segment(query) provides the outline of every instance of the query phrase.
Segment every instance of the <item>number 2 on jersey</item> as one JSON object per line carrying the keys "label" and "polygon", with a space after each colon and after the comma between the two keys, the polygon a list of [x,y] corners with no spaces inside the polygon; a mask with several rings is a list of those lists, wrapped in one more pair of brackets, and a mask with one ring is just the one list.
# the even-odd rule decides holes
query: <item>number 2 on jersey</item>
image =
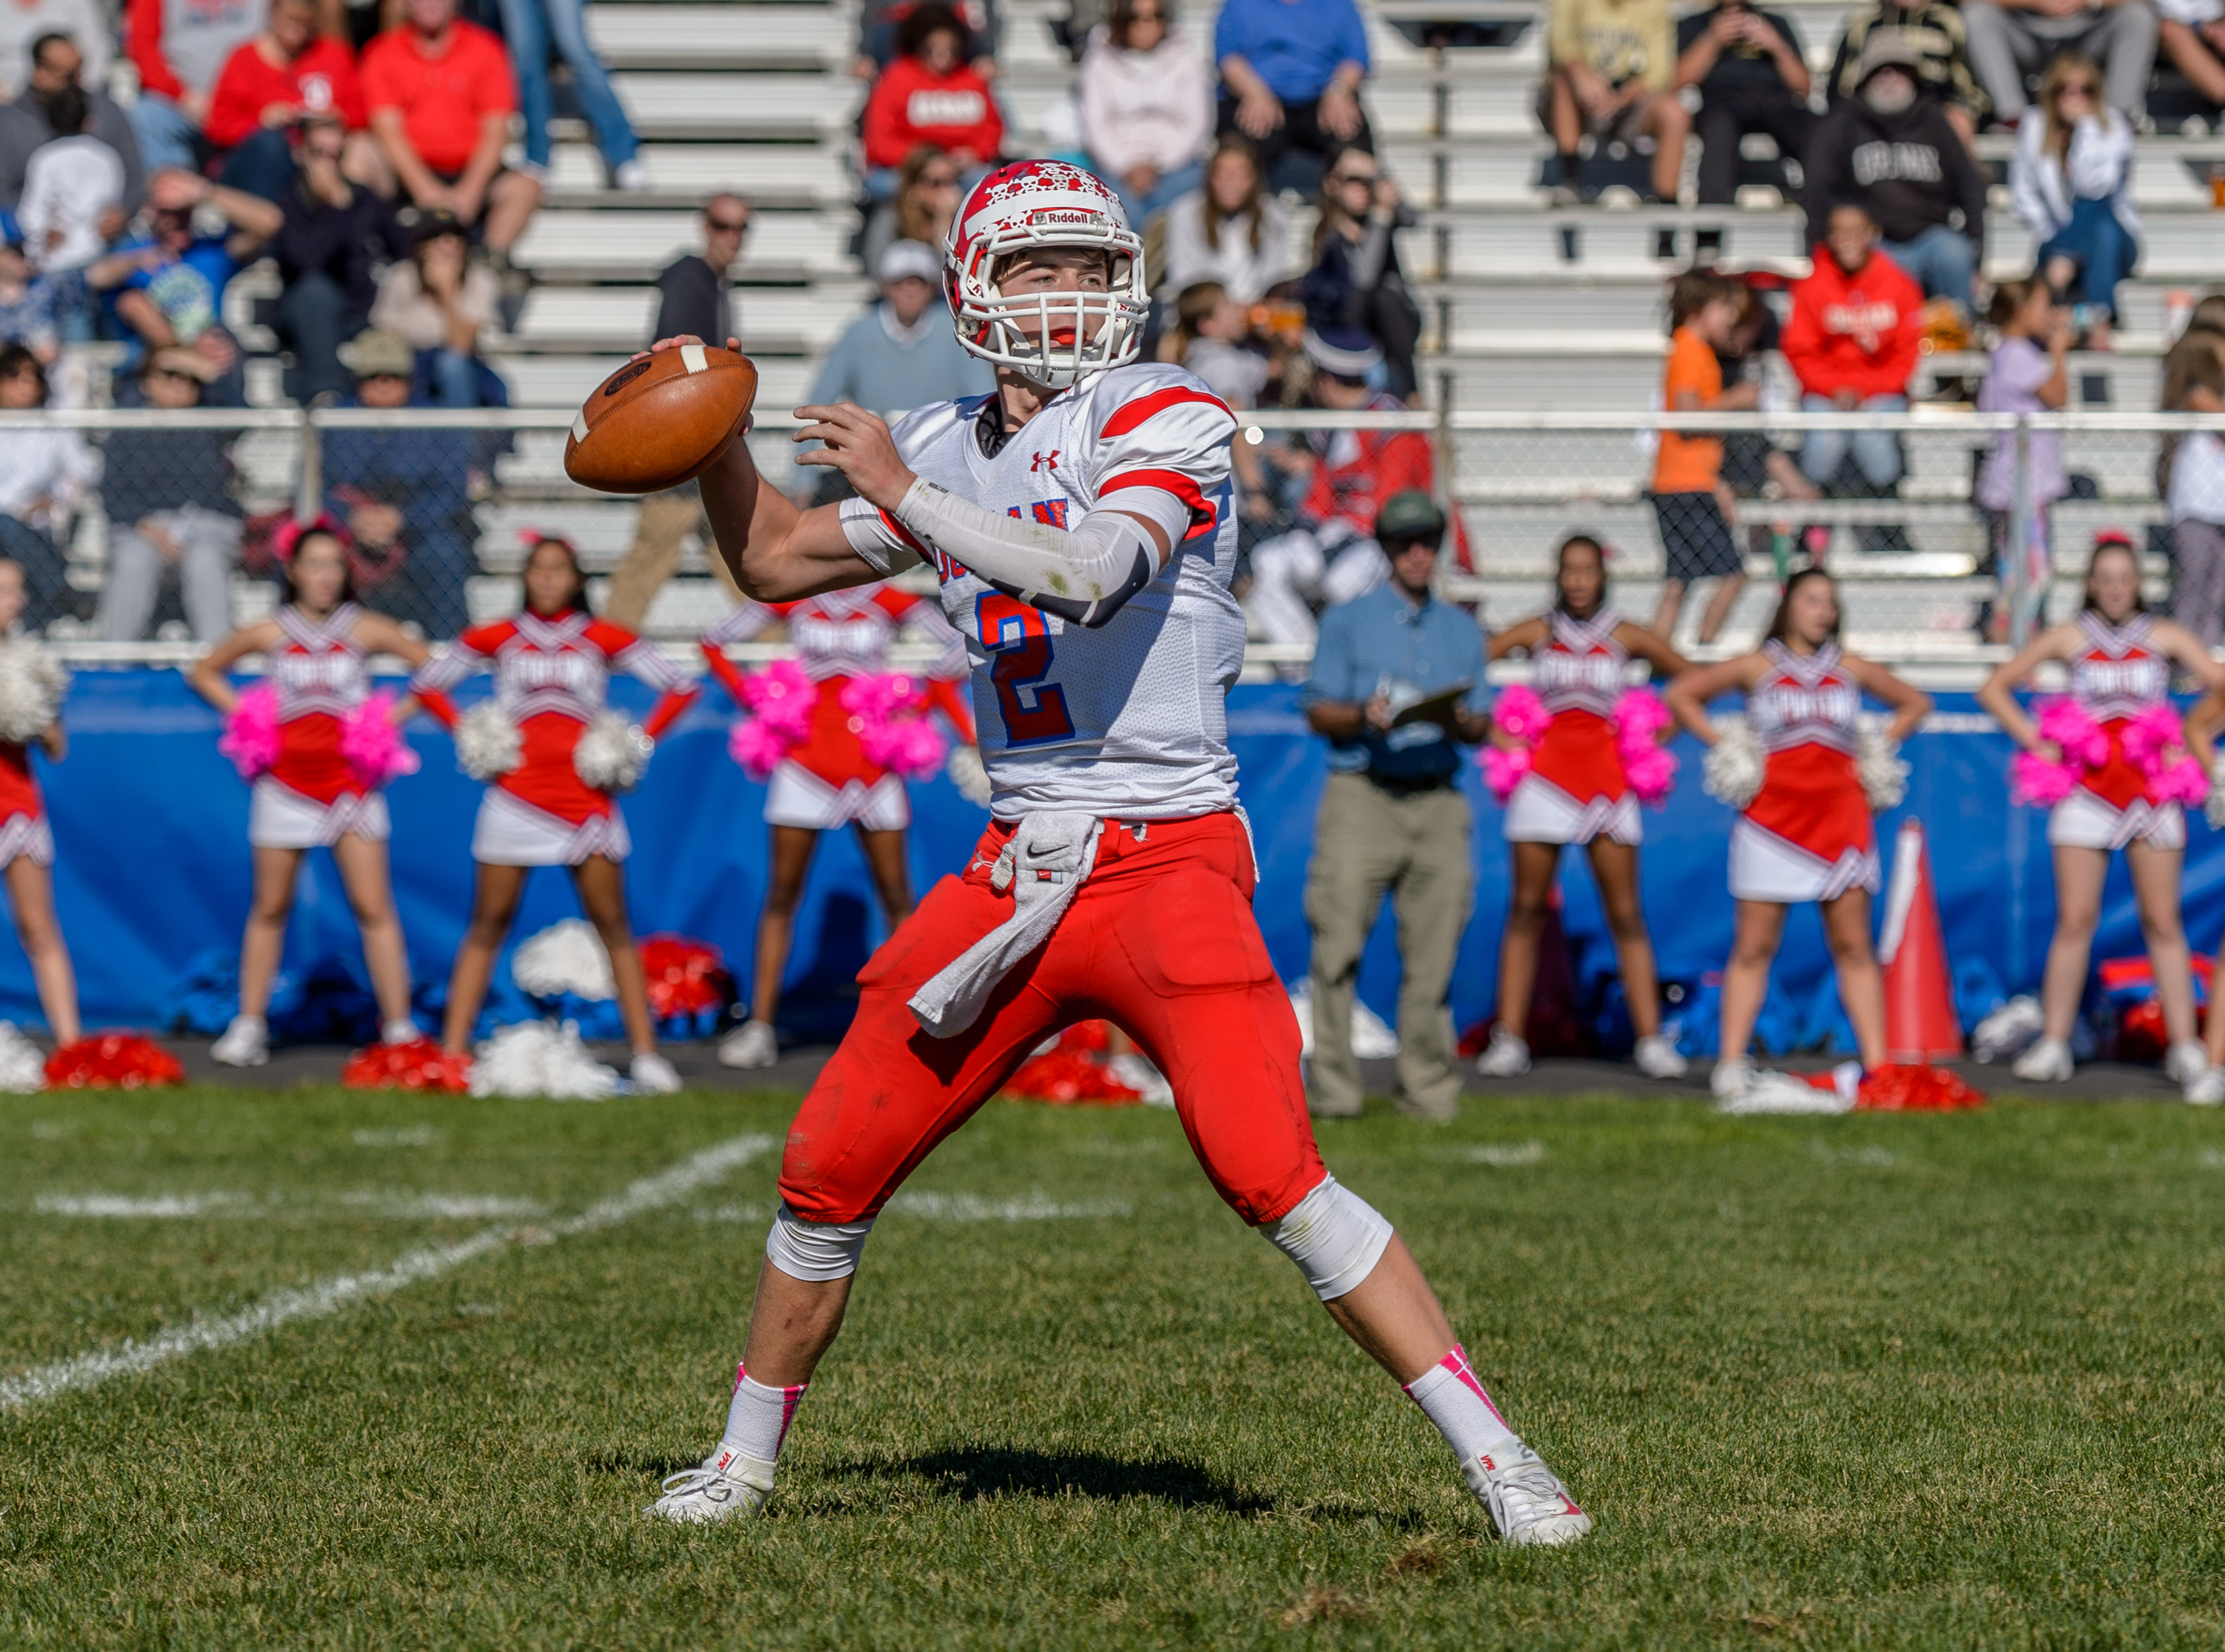
{"label": "number 2 on jersey", "polygon": [[994,656],[991,675],[1010,748],[1070,738],[1075,731],[1061,687],[1045,680],[1053,665],[1054,647],[1044,615],[1006,593],[992,590],[977,598],[977,630],[984,649]]}

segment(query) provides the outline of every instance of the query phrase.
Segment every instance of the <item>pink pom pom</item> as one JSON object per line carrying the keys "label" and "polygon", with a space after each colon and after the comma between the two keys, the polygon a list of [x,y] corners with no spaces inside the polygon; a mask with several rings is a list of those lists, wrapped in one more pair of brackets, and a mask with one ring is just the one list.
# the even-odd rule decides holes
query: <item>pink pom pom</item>
{"label": "pink pom pom", "polygon": [[1679,766],[1677,757],[1650,740],[1639,751],[1624,753],[1625,774],[1629,784],[1644,805],[1656,808],[1664,806]]}
{"label": "pink pom pom", "polygon": [[795,744],[762,718],[737,720],[731,729],[728,744],[729,755],[752,780],[761,782],[769,777]]}
{"label": "pink pom pom", "polygon": [[1654,743],[1659,732],[1671,725],[1674,717],[1660,696],[1649,688],[1635,688],[1626,691],[1618,699],[1613,712],[1618,744],[1626,752],[1643,743]]}
{"label": "pink pom pom", "polygon": [[911,678],[897,672],[854,676],[846,682],[840,695],[840,705],[869,725],[888,721],[914,706],[922,697],[922,687]]}
{"label": "pink pom pom", "polygon": [[390,718],[396,698],[390,692],[375,693],[342,720],[339,748],[358,785],[366,790],[376,790],[403,775],[418,771],[420,759],[404,741]]}
{"label": "pink pom pom", "polygon": [[945,741],[934,726],[924,719],[916,717],[896,719],[860,737],[867,760],[906,779],[923,778],[940,771],[946,754]]}
{"label": "pink pom pom", "polygon": [[2049,807],[2063,801],[2077,788],[2079,769],[2068,763],[2051,763],[2036,752],[2019,751],[2013,763],[2012,799],[2019,805]]}
{"label": "pink pom pom", "polygon": [[275,685],[263,681],[241,693],[225,719],[218,750],[232,762],[244,780],[252,781],[273,767],[280,749],[278,701]]}
{"label": "pink pom pom", "polygon": [[1534,744],[1550,725],[1553,718],[1534,690],[1525,685],[1515,684],[1503,689],[1494,703],[1492,714],[1496,724],[1512,737],[1525,744]]}
{"label": "pink pom pom", "polygon": [[758,672],[748,674],[743,679],[745,698],[758,718],[784,735],[791,744],[802,741],[809,732],[818,698],[818,687],[795,660],[776,660]]}
{"label": "pink pom pom", "polygon": [[1532,770],[1533,760],[1528,748],[1508,750],[1488,745],[1480,750],[1477,761],[1487,786],[1499,803],[1506,803],[1522,780]]}
{"label": "pink pom pom", "polygon": [[2184,744],[2181,720],[2167,705],[2150,706],[2127,722],[2120,735],[2126,756],[2153,778],[2162,767],[2165,752]]}
{"label": "pink pom pom", "polygon": [[2196,760],[2188,756],[2166,767],[2152,778],[2148,789],[2151,801],[2158,803],[2175,801],[2184,803],[2201,803],[2207,800],[2210,784],[2209,776]]}
{"label": "pink pom pom", "polygon": [[2062,749],[2065,762],[2079,768],[2100,767],[2108,762],[2109,750],[2108,733],[2070,698],[2059,697],[2039,703],[2037,723],[2041,737]]}

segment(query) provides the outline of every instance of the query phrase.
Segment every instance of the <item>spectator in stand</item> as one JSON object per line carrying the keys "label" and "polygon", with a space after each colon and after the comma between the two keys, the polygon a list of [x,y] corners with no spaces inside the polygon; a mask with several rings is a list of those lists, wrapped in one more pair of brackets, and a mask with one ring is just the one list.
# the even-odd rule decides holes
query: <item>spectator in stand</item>
{"label": "spectator in stand", "polygon": [[515,104],[510,61],[500,41],[486,30],[456,17],[456,0],[402,0],[403,23],[379,35],[364,52],[360,71],[372,130],[403,190],[421,212],[447,212],[473,230],[499,263],[528,223],[541,197],[536,179],[504,168],[502,156]]}
{"label": "spectator in stand", "polygon": [[[685,336],[721,345],[738,337],[728,272],[738,260],[751,215],[748,200],[727,191],[706,200],[702,225],[704,253],[683,255],[668,266],[659,277],[660,302],[654,324],[645,342]],[[683,541],[693,533],[707,550],[713,544],[697,483],[690,481],[677,488],[646,496],[641,501],[633,543],[612,573],[603,608],[612,622],[637,633],[643,628],[654,598],[678,568]],[[715,575],[733,588],[724,559],[713,552],[704,558]]]}
{"label": "spectator in stand", "polygon": [[219,176],[229,186],[282,203],[296,179],[293,142],[303,121],[312,117],[336,118],[347,134],[342,168],[348,179],[390,195],[393,182],[367,130],[367,111],[352,54],[345,42],[318,33],[315,0],[271,0],[266,29],[233,52],[217,79],[205,126],[205,136],[224,157]]}
{"label": "spectator in stand", "polygon": [[[2158,468],[2172,529],[2174,575],[2171,617],[2194,632],[2206,648],[2215,649],[2225,631],[2225,443],[2215,431],[2203,430],[2165,438]],[[2165,413],[2225,414],[2225,333],[2190,327],[2166,357],[2161,408]]]}
{"label": "spectator in stand", "polygon": [[[99,462],[80,433],[60,427],[12,430],[0,446],[0,554],[21,565],[27,591],[23,624],[36,631],[69,608],[65,560],[56,538],[100,472]],[[24,412],[46,406],[48,388],[40,361],[20,344],[0,345],[0,412]]]}
{"label": "spectator in stand", "polygon": [[1213,124],[1213,97],[1207,69],[1195,47],[1171,20],[1170,0],[1117,0],[1109,20],[1093,31],[1077,76],[1083,130],[1094,170],[1119,193],[1135,227],[1199,186],[1202,174],[1201,155]]}
{"label": "spectator in stand", "polygon": [[[900,25],[914,9],[915,0],[866,0],[859,13],[859,51],[851,69],[859,79],[872,83],[898,55]],[[965,57],[986,80],[995,78],[1000,24],[994,0],[957,0],[952,8],[966,28]],[[1101,19],[1102,7],[1090,22]]]}
{"label": "spectator in stand", "polygon": [[14,101],[25,92],[37,41],[49,35],[59,35],[74,43],[80,41],[86,54],[83,73],[93,87],[105,87],[110,74],[113,28],[111,11],[98,0],[0,0],[0,102]]}
{"label": "spectator in stand", "polygon": [[2027,106],[2024,78],[2065,51],[2079,51],[2105,66],[2108,104],[2137,121],[2143,116],[2158,44],[2158,19],[2147,0],[1962,0],[1970,62],[2002,123],[2018,124]]}
{"label": "spectator in stand", "polygon": [[2213,121],[2218,114],[2216,106],[2225,105],[2225,0],[2153,0],[2158,16],[2158,44],[2165,56],[2192,85],[2198,95],[2213,107]]}
{"label": "spectator in stand", "polygon": [[[1377,428],[1328,432],[1312,455],[1309,485],[1297,512],[1298,528],[1255,547],[1246,606],[1268,642],[1311,645],[1317,636],[1312,602],[1334,605],[1351,601],[1381,584],[1391,570],[1373,533],[1379,510],[1393,495],[1411,491],[1434,494],[1434,463],[1429,438],[1421,431]],[[1313,398],[1322,408],[1337,412],[1403,413],[1404,406],[1395,396],[1371,389],[1371,379],[1382,367],[1381,351],[1370,335],[1354,329],[1334,329],[1326,335],[1309,328],[1304,348],[1314,370]],[[1454,518],[1457,566],[1470,566],[1465,530]]]}
{"label": "spectator in stand", "polygon": [[128,53],[140,74],[139,98],[130,111],[143,162],[151,172],[167,167],[199,170],[206,142],[203,132],[219,74],[237,49],[256,37],[264,26],[266,0],[126,0],[124,32]]}
{"label": "spectator in stand", "polygon": [[[1791,288],[1791,314],[1782,339],[1783,355],[1802,388],[1802,408],[1809,412],[1904,412],[1908,407],[1907,389],[1917,365],[1923,332],[1922,296],[1908,274],[1877,247],[1877,227],[1867,207],[1844,201],[1828,212],[1826,238],[1815,255],[1812,274]],[[1811,429],[1806,433],[1800,465],[1810,480],[1828,492],[1839,489],[1839,474],[1849,454],[1873,497],[1890,497],[1904,469],[1899,440],[1891,430]]]}
{"label": "spectator in stand", "polygon": [[[1189,370],[1235,412],[1255,408],[1272,372],[1268,358],[1246,345],[1251,332],[1247,307],[1229,297],[1221,284],[1207,281],[1184,288],[1177,298],[1176,324],[1161,343],[1161,358]],[[1231,443],[1232,464],[1243,493],[1246,517],[1255,517],[1271,507],[1260,451],[1248,431],[1239,428]]]}
{"label": "spectator in stand", "polygon": [[58,312],[54,288],[36,270],[28,255],[20,227],[13,213],[0,208],[0,343],[22,346],[44,367],[58,359],[60,336]]}
{"label": "spectator in stand", "polygon": [[1256,146],[1258,163],[1271,190],[1315,194],[1321,170],[1338,152],[1351,146],[1372,152],[1373,137],[1358,94],[1371,66],[1364,21],[1353,0],[1225,0],[1216,21],[1214,53],[1221,77],[1215,130],[1222,135],[1240,132]]}
{"label": "spectator in stand", "polygon": [[1232,133],[1218,139],[1202,187],[1177,199],[1166,212],[1162,294],[1176,294],[1206,281],[1220,284],[1233,301],[1247,306],[1260,302],[1269,289],[1285,277],[1286,214],[1278,198],[1268,192],[1250,140]]}
{"label": "spectator in stand", "polygon": [[894,196],[876,205],[869,217],[863,241],[863,268],[877,270],[881,255],[894,240],[914,240],[936,248],[943,245],[961,198],[959,168],[948,155],[924,144],[912,152],[901,168]]}
{"label": "spectator in stand", "polygon": [[1977,129],[1993,107],[1970,67],[1962,13],[1951,0],[1868,0],[1848,15],[1825,86],[1831,108],[1858,95],[1863,54],[1873,34],[1893,35],[1913,50],[1916,77],[1941,103],[1949,121],[1967,148],[1975,149]]}
{"label": "spectator in stand", "polygon": [[963,178],[981,174],[1001,154],[1004,135],[1001,115],[979,69],[965,60],[967,30],[955,12],[937,0],[928,0],[904,16],[898,28],[899,54],[883,73],[870,92],[862,119],[867,195],[877,201],[892,197],[899,181],[898,169],[922,144],[947,151]]}
{"label": "spectator in stand", "polygon": [[1302,286],[1309,325],[1318,333],[1332,328],[1358,328],[1373,338],[1383,353],[1388,391],[1403,402],[1413,398],[1417,387],[1414,357],[1422,319],[1400,269],[1393,231],[1418,222],[1373,155],[1356,148],[1338,154],[1324,175],[1313,264]]}
{"label": "spectator in stand", "polygon": [[452,409],[507,405],[507,394],[479,353],[479,335],[498,320],[499,288],[491,270],[470,260],[468,238],[457,219],[438,212],[422,215],[415,229],[409,258],[390,264],[381,275],[371,315],[371,326],[402,338],[417,355],[413,380],[430,386],[429,404]]}
{"label": "spectator in stand", "polygon": [[[165,168],[149,182],[148,234],[127,240],[86,270],[93,290],[109,294],[114,315],[131,333],[136,350],[183,345],[201,355],[212,370],[206,396],[196,389],[196,401],[237,407],[244,397],[238,345],[221,323],[223,293],[231,279],[282,227],[283,213],[273,202],[212,183],[197,174]],[[205,237],[195,230],[195,214],[205,208],[226,221],[228,233]]]}
{"label": "spectator in stand", "polygon": [[[1709,579],[1718,582],[1697,630],[1700,642],[1713,642],[1730,615],[1745,582],[1744,566],[1731,534],[1732,501],[1721,475],[1725,446],[1718,435],[1660,430],[1650,498],[1664,553],[1665,577],[1651,630],[1671,642],[1684,599],[1692,585]],[[1759,385],[1745,382],[1726,389],[1719,356],[1730,349],[1740,317],[1740,305],[1729,282],[1708,272],[1692,271],[1680,277],[1670,292],[1670,338],[1662,406],[1669,413],[1750,411],[1759,405]]]}
{"label": "spectator in stand", "polygon": [[1777,12],[1755,9],[1746,0],[1720,0],[1712,7],[1678,22],[1675,88],[1696,87],[1702,103],[1694,126],[1702,145],[1696,195],[1701,205],[1732,204],[1736,197],[1741,138],[1748,133],[1765,133],[1775,142],[1780,155],[1797,163],[1804,152],[1817,119],[1807,106],[1811,84],[1799,35],[1789,19]]}
{"label": "spectator in stand", "polygon": [[[57,136],[48,111],[52,101],[67,89],[82,89],[83,57],[67,35],[48,33],[33,43],[27,92],[0,106],[0,201],[12,203],[21,199],[29,158],[36,149]],[[125,169],[123,205],[126,213],[137,212],[143,198],[145,179],[140,151],[130,119],[123,110],[98,91],[85,91],[91,111],[86,130],[116,151]]]}
{"label": "spectator in stand", "polygon": [[94,336],[94,313],[85,273],[124,224],[121,201],[124,176],[121,160],[113,149],[86,132],[90,104],[81,89],[67,86],[48,101],[47,114],[58,136],[33,152],[26,166],[25,186],[16,212],[27,251],[53,288],[60,335],[65,341],[87,342]]}
{"label": "spectator in stand", "polygon": [[[239,556],[243,523],[230,491],[231,431],[169,427],[117,430],[106,439],[101,496],[110,526],[107,572],[94,623],[100,639],[126,642],[147,636],[163,585],[174,579],[180,586],[186,618],[196,640],[211,642],[231,630],[230,577]],[[201,405],[203,390],[218,375],[206,354],[181,345],[150,350],[135,381],[119,390],[117,406],[183,410]]]}
{"label": "spectator in stand", "polygon": [[340,360],[340,347],[368,326],[378,289],[373,271],[377,263],[408,256],[409,240],[389,202],[368,187],[351,181],[345,172],[347,136],[338,116],[327,113],[305,117],[299,125],[296,177],[282,199],[282,224],[272,247],[285,285],[277,307],[276,325],[297,360],[289,394],[303,403],[335,401],[345,396],[355,382]]}
{"label": "spectator in stand", "polygon": [[2088,307],[2083,348],[2102,351],[2111,348],[2119,283],[2130,275],[2139,257],[2139,220],[2133,200],[2132,177],[2134,133],[2124,113],[2101,102],[2100,70],[2091,59],[2073,51],[2057,57],[2048,66],[2038,92],[2039,117],[2022,121],[2009,180],[2017,214],[2039,244],[2034,264],[2057,294]]}
{"label": "spectator in stand", "polygon": [[589,123],[615,189],[629,192],[646,191],[650,182],[646,168],[637,159],[638,140],[605,67],[586,36],[583,0],[500,0],[503,35],[517,74],[518,101],[524,124],[524,172],[538,183],[546,182],[553,154],[549,128],[554,102],[548,60],[551,40],[569,70],[571,87]]}
{"label": "spectator in stand", "polygon": [[[340,428],[324,432],[323,459],[327,513],[346,524],[356,541],[350,562],[358,586],[378,610],[418,625],[427,638],[452,638],[467,624],[466,583],[475,569],[472,549],[476,535],[469,491],[473,447],[447,433],[406,428]],[[347,352],[357,382],[355,403],[367,408],[394,409],[424,403],[412,396],[416,357],[405,339],[375,329],[358,336]]]}
{"label": "spectator in stand", "polygon": [[[2046,282],[2036,279],[2003,282],[1994,290],[1987,316],[2001,334],[1991,354],[1976,405],[1981,413],[2038,414],[2060,411],[2067,402],[2070,383],[2065,358],[2070,345],[2069,320]],[[1988,518],[1988,556],[1981,573],[1997,574],[2016,555],[2014,506],[2020,481],[2030,509],[2024,555],[2025,588],[2036,612],[2052,573],[2051,509],[2069,491],[2059,433],[2032,429],[2020,444],[2014,430],[1996,433],[1977,477],[1972,497]],[[1989,599],[1981,604],[1977,624],[1981,642],[2006,640],[2006,617]]]}
{"label": "spectator in stand", "polygon": [[1673,204],[1677,200],[1684,143],[1691,118],[1671,89],[1677,66],[1676,35],[1666,0],[1551,0],[1547,44],[1550,73],[1539,95],[1537,116],[1556,145],[1561,177],[1553,194],[1556,204],[1574,205],[1595,198],[1584,181],[1585,145],[1624,144],[1634,151],[1652,141],[1651,188],[1656,200]]}
{"label": "spectator in stand", "polygon": [[1874,32],[1863,53],[1857,97],[1835,105],[1817,129],[1805,161],[1805,206],[1810,241],[1821,240],[1828,216],[1838,203],[1860,203],[1884,237],[1884,249],[1897,266],[1916,280],[1925,297],[1947,297],[1969,315],[1973,274],[1980,263],[1987,202],[1987,182],[1930,89],[1919,79],[1919,55],[1905,37]]}

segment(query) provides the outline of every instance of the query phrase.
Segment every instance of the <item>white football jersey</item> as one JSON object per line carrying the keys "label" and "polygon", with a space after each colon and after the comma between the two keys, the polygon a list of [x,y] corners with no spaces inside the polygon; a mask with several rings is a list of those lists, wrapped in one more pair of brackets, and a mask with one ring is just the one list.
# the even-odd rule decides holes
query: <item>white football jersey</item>
{"label": "white football jersey", "polygon": [[1071,810],[1122,819],[1180,818],[1233,807],[1236,764],[1227,742],[1225,695],[1242,668],[1246,620],[1229,588],[1237,541],[1229,447],[1236,417],[1200,380],[1176,367],[1138,364],[1093,375],[1053,400],[991,456],[982,442],[983,417],[996,418],[990,397],[967,398],[913,411],[892,428],[897,449],[914,472],[963,500],[1068,529],[1101,503],[1116,504],[1122,488],[1149,487],[1175,495],[1190,509],[1192,529],[1162,571],[1100,627],[1085,628],[1025,604],[860,499],[844,502],[842,519],[861,555],[897,568],[924,559],[936,568],[945,613],[967,645],[981,754],[993,788],[993,816],[1008,820],[1037,810]]}

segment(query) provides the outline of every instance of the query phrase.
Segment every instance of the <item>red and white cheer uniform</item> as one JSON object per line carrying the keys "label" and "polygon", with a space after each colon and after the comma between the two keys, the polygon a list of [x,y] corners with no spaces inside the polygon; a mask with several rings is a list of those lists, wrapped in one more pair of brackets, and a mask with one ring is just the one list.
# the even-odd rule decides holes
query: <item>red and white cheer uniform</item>
{"label": "red and white cheer uniform", "polygon": [[17,742],[0,742],[0,870],[22,855],[38,866],[51,867],[54,858],[54,841],[41,793],[32,773],[28,746]]}
{"label": "red and white cheer uniform", "polygon": [[1533,688],[1553,718],[1532,751],[1533,766],[1510,796],[1501,831],[1506,840],[1585,845],[1602,832],[1616,842],[1634,845],[1643,840],[1639,800],[1627,781],[1616,739],[1613,712],[1626,687],[1628,655],[1614,636],[1621,616],[1605,608],[1588,620],[1578,620],[1556,609],[1546,617],[1550,630],[1544,646],[1532,654]]}
{"label": "red and white cheer uniform", "polygon": [[663,692],[643,727],[653,737],[669,725],[694,697],[691,686],[658,649],[622,628],[574,610],[551,619],[529,612],[471,629],[439,649],[417,673],[412,685],[421,692],[445,692],[482,667],[494,671],[497,704],[521,732],[521,762],[487,787],[475,826],[472,854],[481,864],[513,866],[578,865],[593,855],[622,861],[631,851],[625,823],[613,797],[581,780],[574,761],[574,750],[591,722],[605,707],[610,672],[615,668]]}
{"label": "red and white cheer uniform", "polygon": [[353,634],[364,610],[347,602],[318,622],[288,603],[274,616],[282,639],[266,656],[266,678],[276,695],[279,746],[273,766],[253,782],[248,839],[253,846],[297,850],[331,845],[349,832],[372,842],[384,842],[390,834],[389,809],[381,791],[364,788],[341,751],[343,721],[364,704],[372,692],[364,650]]}
{"label": "red and white cheer uniform", "polygon": [[870,830],[902,830],[910,824],[908,795],[902,779],[869,760],[861,744],[861,721],[841,703],[841,693],[853,678],[881,674],[889,646],[906,624],[916,628],[944,650],[929,671],[929,694],[970,744],[973,718],[954,685],[967,675],[965,645],[935,602],[882,582],[831,592],[796,602],[770,604],[745,600],[703,635],[707,651],[749,640],[777,623],[784,623],[797,661],[818,687],[811,734],[781,762],[770,776],[764,817],[769,824],[829,831],[853,823]]}
{"label": "red and white cheer uniform", "polygon": [[2121,626],[2113,626],[2089,610],[2077,621],[2087,639],[2085,649],[2069,661],[2070,690],[2079,708],[2102,727],[2109,740],[2109,756],[2102,766],[2084,770],[2078,788],[2051,809],[2047,835],[2050,844],[2114,851],[2138,840],[2163,850],[2184,849],[2186,840],[2184,810],[2177,801],[2154,803],[2147,796],[2147,776],[2124,752],[2121,736],[2127,723],[2145,711],[2168,700],[2171,661],[2152,642],[2150,617],[2134,614]]}
{"label": "red and white cheer uniform", "polygon": [[1747,715],[1766,756],[1760,793],[1733,826],[1729,860],[1729,890],[1738,899],[1785,903],[1829,901],[1858,886],[1875,893],[1881,882],[1873,815],[1857,768],[1861,693],[1834,643],[1803,657],[1773,639],[1763,646],[1772,668],[1746,694]]}

